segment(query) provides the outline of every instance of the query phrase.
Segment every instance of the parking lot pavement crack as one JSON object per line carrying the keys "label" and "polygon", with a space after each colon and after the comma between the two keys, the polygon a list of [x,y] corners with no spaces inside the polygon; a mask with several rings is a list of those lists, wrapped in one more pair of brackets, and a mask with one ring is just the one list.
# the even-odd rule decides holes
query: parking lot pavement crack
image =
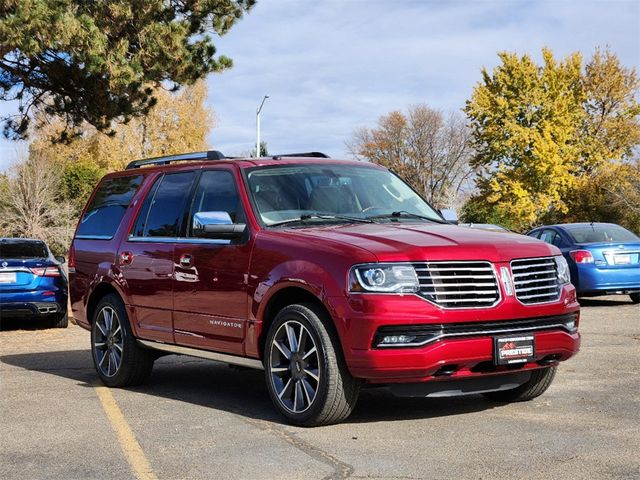
{"label": "parking lot pavement crack", "polygon": [[245,418],[241,417],[248,423],[259,428],[264,431],[275,434],[279,436],[293,447],[299,450],[312,458],[333,468],[333,472],[321,480],[337,480],[350,478],[354,471],[354,467],[342,461],[325,451],[301,439],[294,433],[265,421]]}

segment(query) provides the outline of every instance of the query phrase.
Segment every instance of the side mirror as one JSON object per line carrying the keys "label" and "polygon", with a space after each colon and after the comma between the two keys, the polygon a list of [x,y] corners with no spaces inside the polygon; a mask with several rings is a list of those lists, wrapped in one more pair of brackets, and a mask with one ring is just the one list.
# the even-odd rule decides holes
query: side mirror
{"label": "side mirror", "polygon": [[449,223],[457,225],[458,223],[458,217],[456,211],[453,209],[440,209],[439,212],[442,217]]}
{"label": "side mirror", "polygon": [[193,233],[196,237],[216,239],[233,239],[241,237],[246,229],[246,224],[234,224],[226,211],[212,211],[208,212],[199,212],[193,215]]}
{"label": "side mirror", "polygon": [[64,264],[66,261],[65,257],[63,256],[55,256],[55,258],[60,264]]}

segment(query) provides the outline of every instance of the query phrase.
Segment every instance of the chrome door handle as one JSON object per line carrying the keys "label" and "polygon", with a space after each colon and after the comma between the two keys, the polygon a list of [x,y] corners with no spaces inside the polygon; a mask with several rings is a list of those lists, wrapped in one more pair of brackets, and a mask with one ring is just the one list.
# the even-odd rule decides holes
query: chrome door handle
{"label": "chrome door handle", "polygon": [[192,255],[188,254],[183,254],[180,258],[179,262],[181,267],[191,267],[193,259]]}

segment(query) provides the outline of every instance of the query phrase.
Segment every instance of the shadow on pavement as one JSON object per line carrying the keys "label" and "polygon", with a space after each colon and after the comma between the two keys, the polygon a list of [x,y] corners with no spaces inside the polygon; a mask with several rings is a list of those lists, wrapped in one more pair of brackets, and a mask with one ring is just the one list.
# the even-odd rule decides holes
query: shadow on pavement
{"label": "shadow on pavement", "polygon": [[[263,372],[255,370],[233,368],[220,363],[196,359],[190,357],[166,356],[157,360],[151,377],[147,383],[141,386],[126,388],[132,392],[186,402],[251,418],[285,424],[284,420],[276,411],[269,398]],[[345,423],[367,423],[371,422],[430,418],[457,415],[486,410],[499,406],[478,395],[454,398],[397,398],[384,388],[369,388],[362,391],[357,405],[352,415]],[[33,371],[38,371],[74,380],[81,386],[92,387],[98,381],[89,350],[62,351],[6,355],[0,357],[0,361],[10,365]]]}
{"label": "shadow on pavement", "polygon": [[605,298],[597,297],[580,297],[578,301],[581,307],[596,307],[600,306],[605,307],[605,306],[610,307],[618,306],[633,305],[632,301],[628,295],[620,295],[614,298],[610,297]]}
{"label": "shadow on pavement", "polygon": [[27,330],[29,331],[46,329],[51,328],[50,324],[50,320],[41,318],[0,318],[0,331],[21,330]]}

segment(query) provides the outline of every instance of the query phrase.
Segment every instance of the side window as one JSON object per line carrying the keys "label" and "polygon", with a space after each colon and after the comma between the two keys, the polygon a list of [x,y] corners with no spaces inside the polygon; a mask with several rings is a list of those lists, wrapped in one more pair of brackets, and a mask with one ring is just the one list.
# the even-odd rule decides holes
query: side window
{"label": "side window", "polygon": [[535,231],[528,234],[528,236],[538,239],[540,239],[541,231],[539,230],[537,231]]}
{"label": "side window", "polygon": [[[141,220],[144,224],[139,228],[136,221],[136,230],[140,230],[145,237],[175,237],[179,235],[186,206],[191,190],[191,186],[195,176],[195,171],[164,175],[158,182],[158,186],[153,188],[149,195],[153,194],[145,220]],[[145,213],[143,207],[141,214]]]}
{"label": "side window", "polygon": [[77,235],[82,236],[98,236],[110,238],[115,234],[122,219],[135,193],[141,184],[143,179],[142,175],[118,177],[104,180],[99,186],[93,198],[87,208],[80,222]]}
{"label": "side window", "polygon": [[558,234],[558,233],[552,230],[544,230],[540,238],[542,240],[546,242],[547,243],[554,245],[559,246],[561,242],[561,238]]}
{"label": "side window", "polygon": [[189,223],[189,231],[191,231],[194,213],[202,212],[223,211],[228,213],[233,223],[243,223],[245,218],[233,174],[227,170],[205,170],[202,174],[194,196]]}

